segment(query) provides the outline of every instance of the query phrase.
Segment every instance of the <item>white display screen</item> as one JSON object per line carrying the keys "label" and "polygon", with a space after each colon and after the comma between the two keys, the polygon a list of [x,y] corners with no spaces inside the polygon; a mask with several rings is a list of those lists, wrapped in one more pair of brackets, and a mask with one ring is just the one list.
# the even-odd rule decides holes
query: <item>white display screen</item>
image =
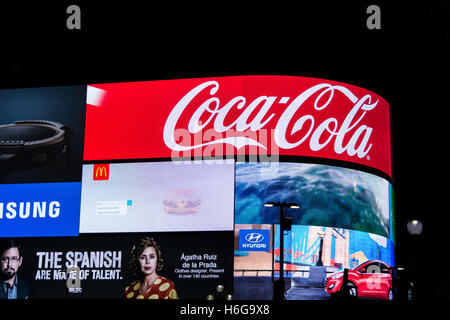
{"label": "white display screen", "polygon": [[204,161],[191,163],[175,162],[159,162],[115,163],[109,164],[109,170],[107,180],[94,180],[94,164],[83,165],[81,209],[80,222],[80,233],[122,232],[179,231],[208,231],[233,230],[234,212],[234,161]]}

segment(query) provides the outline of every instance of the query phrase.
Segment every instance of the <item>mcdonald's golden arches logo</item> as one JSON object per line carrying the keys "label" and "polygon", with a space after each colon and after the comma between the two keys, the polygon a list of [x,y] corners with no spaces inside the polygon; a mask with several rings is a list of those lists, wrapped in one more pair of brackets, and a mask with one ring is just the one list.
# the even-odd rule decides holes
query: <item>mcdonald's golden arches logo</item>
{"label": "mcdonald's golden arches logo", "polygon": [[109,164],[94,164],[93,176],[93,180],[108,180],[109,178]]}

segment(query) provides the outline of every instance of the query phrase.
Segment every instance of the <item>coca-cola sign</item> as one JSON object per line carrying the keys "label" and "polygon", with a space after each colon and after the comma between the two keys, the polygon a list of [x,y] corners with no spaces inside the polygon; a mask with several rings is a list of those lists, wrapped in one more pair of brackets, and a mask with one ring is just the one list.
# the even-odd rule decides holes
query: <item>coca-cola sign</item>
{"label": "coca-cola sign", "polygon": [[362,88],[333,81],[309,78],[284,76],[237,76],[231,77],[138,82],[94,85],[88,87],[88,101],[86,123],[85,160],[145,158],[209,157],[241,155],[275,156],[283,155],[315,157],[348,161],[372,167],[391,175],[389,106],[383,98]]}

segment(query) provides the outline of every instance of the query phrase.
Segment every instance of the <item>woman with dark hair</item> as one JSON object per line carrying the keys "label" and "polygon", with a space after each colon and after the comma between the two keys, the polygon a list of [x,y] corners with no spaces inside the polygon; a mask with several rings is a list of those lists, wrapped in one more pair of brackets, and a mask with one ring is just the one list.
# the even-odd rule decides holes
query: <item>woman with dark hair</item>
{"label": "woman with dark hair", "polygon": [[161,270],[163,264],[163,260],[161,257],[161,252],[159,247],[155,240],[151,238],[146,237],[139,240],[137,244],[133,247],[131,254],[131,259],[130,264],[134,271],[138,275],[139,279],[129,284],[125,289],[124,295],[125,299],[178,299],[178,295],[174,283],[156,273]]}

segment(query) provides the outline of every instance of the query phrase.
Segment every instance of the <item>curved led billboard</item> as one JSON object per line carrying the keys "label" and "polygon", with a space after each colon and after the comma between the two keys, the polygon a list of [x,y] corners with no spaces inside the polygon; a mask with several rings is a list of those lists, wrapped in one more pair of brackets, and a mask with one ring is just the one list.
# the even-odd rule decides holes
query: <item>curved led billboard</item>
{"label": "curved led billboard", "polygon": [[388,181],[378,176],[357,170],[327,165],[299,163],[236,163],[236,206],[235,221],[240,224],[272,224],[279,223],[278,211],[262,206],[266,203],[273,200],[298,203],[301,207],[297,210],[287,209],[292,216],[292,223],[299,225],[315,225],[350,229],[364,231],[390,237],[391,207],[391,186]]}
{"label": "curved led billboard", "polygon": [[390,176],[391,172],[389,105],[383,98],[365,89],[329,80],[286,76],[236,76],[232,77],[192,79],[89,85],[87,92],[86,129],[84,152],[84,160],[144,158],[174,158],[182,156],[204,157],[224,155],[253,154],[261,156],[280,155],[305,156],[349,161],[374,168]]}
{"label": "curved led billboard", "polygon": [[[329,80],[289,76],[257,75],[98,84],[79,86],[2,90],[0,96],[0,228],[2,262],[0,298],[149,299],[204,299],[209,295],[217,295],[217,285],[225,286],[222,295],[230,294],[236,299],[272,299],[282,260],[287,282],[286,299],[327,299],[344,289],[357,296],[390,299],[392,295],[391,269],[395,264],[393,252],[394,242],[389,104],[381,97],[363,88]],[[285,209],[281,225],[279,207],[264,207],[268,202],[281,204],[296,203],[296,208]],[[19,290],[10,289],[20,282]]]}

